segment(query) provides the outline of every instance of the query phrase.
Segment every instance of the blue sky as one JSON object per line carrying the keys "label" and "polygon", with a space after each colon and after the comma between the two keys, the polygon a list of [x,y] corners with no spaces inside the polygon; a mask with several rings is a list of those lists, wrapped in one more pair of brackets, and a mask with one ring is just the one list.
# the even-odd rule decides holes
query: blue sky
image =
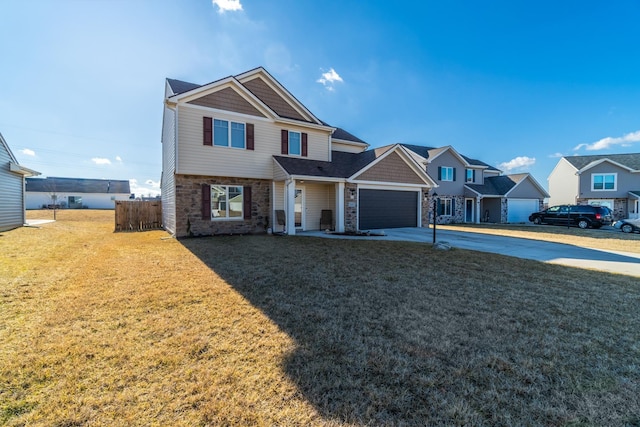
{"label": "blue sky", "polygon": [[201,0],[167,1],[87,0],[29,1],[7,0],[0,5],[3,23],[0,27],[0,130],[21,164],[50,176],[129,179],[136,194],[157,194],[161,171],[161,130],[164,78],[169,77],[201,84],[263,66],[317,116],[332,125],[344,128],[375,147],[398,142],[432,146],[453,145],[459,152],[503,169],[506,173],[529,172],[544,186],[559,156],[635,152],[640,152],[640,3],[635,0],[605,1],[399,1]]}

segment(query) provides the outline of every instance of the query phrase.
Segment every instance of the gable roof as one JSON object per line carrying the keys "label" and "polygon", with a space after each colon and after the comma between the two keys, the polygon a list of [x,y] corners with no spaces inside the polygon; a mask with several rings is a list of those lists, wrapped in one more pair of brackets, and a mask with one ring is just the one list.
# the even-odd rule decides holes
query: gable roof
{"label": "gable roof", "polygon": [[498,169],[479,160],[468,157],[459,153],[451,146],[441,147],[432,147],[409,144],[400,144],[409,150],[417,154],[428,161],[432,160],[446,151],[451,150],[458,156],[461,157],[468,166],[481,168],[498,172]]}
{"label": "gable roof", "polygon": [[[296,158],[283,156],[274,156],[274,159],[288,175],[329,178],[349,179],[362,172],[392,152],[399,152],[404,154],[405,158],[410,162],[413,160],[404,150],[406,150],[398,144],[357,153],[351,153],[339,151],[332,151],[332,162]],[[416,164],[414,168],[424,181],[433,186],[437,186],[426,173],[423,168]],[[411,163],[406,164],[411,168]]]}
{"label": "gable roof", "polygon": [[69,193],[89,193],[112,194],[130,194],[130,184],[128,180],[90,179],[51,177],[45,178],[26,178],[26,191],[31,192],[46,192]]}
{"label": "gable roof", "polygon": [[610,161],[636,171],[640,171],[640,153],[630,153],[626,154],[593,155],[575,156],[568,156],[562,157],[578,170],[586,169],[590,164],[595,163],[594,165],[603,161],[609,160]]}
{"label": "gable roof", "polygon": [[550,196],[529,173],[520,173],[522,174],[502,175],[500,176],[486,177],[483,184],[466,184],[464,186],[482,196],[505,196],[521,183],[526,180],[530,180],[545,198]]}

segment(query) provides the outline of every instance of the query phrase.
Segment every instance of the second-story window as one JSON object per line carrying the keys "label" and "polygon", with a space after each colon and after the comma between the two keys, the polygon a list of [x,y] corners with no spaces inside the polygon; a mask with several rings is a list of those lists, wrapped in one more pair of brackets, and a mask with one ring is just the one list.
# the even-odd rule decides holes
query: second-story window
{"label": "second-story window", "polygon": [[592,174],[592,190],[597,191],[616,190],[616,173],[611,173],[609,174]]}
{"label": "second-story window", "polygon": [[245,149],[245,126],[243,123],[231,122],[223,120],[214,119],[214,126],[213,145]]}
{"label": "second-story window", "polygon": [[444,181],[455,181],[455,168],[451,167],[447,167],[443,166],[438,168],[439,172],[439,180]]}
{"label": "second-story window", "polygon": [[474,182],[475,180],[475,170],[471,169],[466,169],[466,182]]}
{"label": "second-story window", "polygon": [[301,136],[300,132],[290,131],[288,133],[288,138],[289,148],[288,150],[290,155],[301,155]]}

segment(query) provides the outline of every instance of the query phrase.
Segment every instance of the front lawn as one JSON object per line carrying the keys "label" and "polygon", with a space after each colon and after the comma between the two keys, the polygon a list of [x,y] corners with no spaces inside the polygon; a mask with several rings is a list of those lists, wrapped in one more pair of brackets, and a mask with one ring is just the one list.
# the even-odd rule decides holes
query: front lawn
{"label": "front lawn", "polygon": [[58,211],[58,223],[0,233],[0,425],[186,425],[328,425],[636,425],[640,423],[640,283],[634,278],[464,250],[436,251],[426,244],[369,240],[347,240],[262,236],[234,236],[176,241],[163,232],[113,233],[113,211]]}

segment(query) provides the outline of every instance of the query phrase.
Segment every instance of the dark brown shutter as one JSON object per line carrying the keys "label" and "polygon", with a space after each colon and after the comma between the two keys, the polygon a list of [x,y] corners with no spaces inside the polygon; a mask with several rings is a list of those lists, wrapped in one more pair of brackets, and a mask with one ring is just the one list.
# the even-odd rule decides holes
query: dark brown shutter
{"label": "dark brown shutter", "polygon": [[249,150],[254,150],[254,125],[252,124],[247,123],[246,126],[246,149]]}
{"label": "dark brown shutter", "polygon": [[440,166],[438,166],[438,180],[441,180],[442,178],[442,167]]}
{"label": "dark brown shutter", "polygon": [[252,187],[250,186],[244,186],[243,189],[243,215],[245,220],[251,219],[252,193]]}
{"label": "dark brown shutter", "polygon": [[281,130],[281,154],[286,155],[288,154],[288,131],[286,130]]}
{"label": "dark brown shutter", "polygon": [[475,184],[476,178],[476,170],[473,170],[472,177],[472,182],[474,182]]}
{"label": "dark brown shutter", "polygon": [[213,139],[212,118],[210,117],[203,117],[203,145],[213,146],[212,145]]}
{"label": "dark brown shutter", "polygon": [[456,181],[456,169],[458,168],[453,168],[453,181]]}
{"label": "dark brown shutter", "polygon": [[207,220],[211,220],[211,189],[210,185],[206,184],[202,184],[202,204],[201,208],[202,210],[202,219]]}
{"label": "dark brown shutter", "polygon": [[301,149],[301,153],[303,157],[307,157],[308,144],[307,141],[308,140],[307,133],[301,133],[301,138],[302,142],[301,145],[302,145]]}

